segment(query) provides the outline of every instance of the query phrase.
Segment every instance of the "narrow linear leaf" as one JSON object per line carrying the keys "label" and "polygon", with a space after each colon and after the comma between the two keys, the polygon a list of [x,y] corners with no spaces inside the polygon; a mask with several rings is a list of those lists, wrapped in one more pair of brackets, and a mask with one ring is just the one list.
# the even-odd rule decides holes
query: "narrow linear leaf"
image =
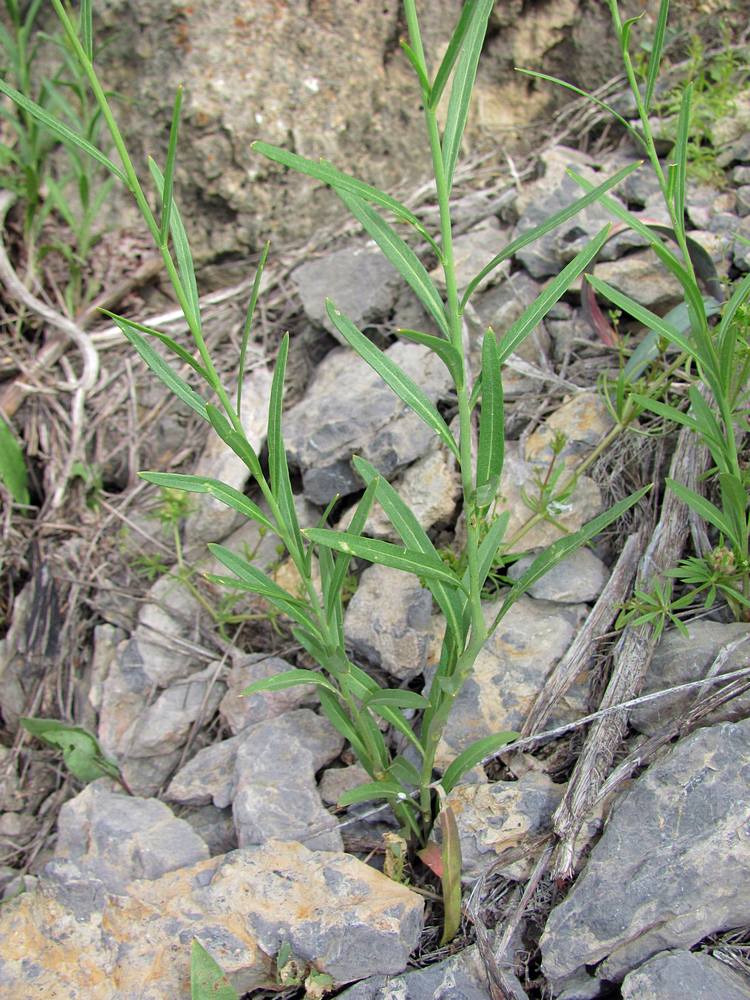
{"label": "narrow linear leaf", "polygon": [[170,230],[170,223],[173,199],[174,169],[175,171],[177,141],[179,130],[179,123],[183,92],[181,83],[177,88],[175,95],[164,178],[162,202],[162,218],[160,228],[160,245],[166,248]]}
{"label": "narrow linear leaf", "polygon": [[583,272],[597,255],[607,238],[609,228],[607,225],[563,269],[555,279],[551,281],[534,301],[512,325],[500,341],[498,359],[500,364],[504,363],[523,341],[536,327],[552,307],[565,293],[576,278]]}
{"label": "narrow linear leaf", "polygon": [[383,799],[391,800],[396,799],[405,799],[409,797],[397,781],[390,779],[385,779],[378,781],[364,783],[346,791],[339,797],[337,804],[342,807],[355,804]]}
{"label": "narrow linear leaf", "polygon": [[60,121],[49,114],[40,106],[27,98],[21,93],[0,80],[0,92],[8,97],[15,103],[56,136],[62,142],[77,147],[101,164],[127,186],[127,179],[123,171],[93,145],[84,138],[71,130]]}
{"label": "narrow linear leaf", "polygon": [[428,107],[432,110],[436,109],[440,101],[444,89],[457,58],[460,52],[465,38],[472,21],[477,0],[466,0],[459,19],[434,79],[431,89],[428,87],[429,97]]}
{"label": "narrow linear leaf", "polygon": [[257,693],[278,691],[297,686],[309,684],[324,688],[334,694],[338,693],[335,687],[320,674],[312,670],[300,669],[292,669],[270,677],[254,682],[240,692],[241,696],[250,696]]}
{"label": "narrow linear leaf", "polygon": [[205,420],[209,419],[205,402],[172,368],[148,343],[140,333],[121,322],[116,316],[114,321],[145,363],[172,393],[181,399]]}
{"label": "narrow linear leaf", "polygon": [[454,383],[461,385],[464,379],[463,368],[463,360],[459,352],[447,340],[414,330],[399,328],[396,332],[400,336],[410,341],[426,346],[436,354],[443,362],[452,376]]}
{"label": "narrow linear leaf", "polygon": [[690,115],[692,92],[692,83],[688,83],[683,92],[678,120],[676,141],[674,151],[674,174],[675,180],[673,198],[676,223],[682,233],[684,232],[685,218],[685,205],[687,178],[687,164],[690,123]]}
{"label": "narrow linear leaf", "polygon": [[719,480],[723,510],[726,518],[732,524],[732,532],[731,539],[735,548],[742,552],[747,551],[748,524],[747,508],[750,501],[747,491],[742,482],[736,475],[729,473],[719,473]]}
{"label": "narrow linear leaf", "polygon": [[720,379],[722,384],[729,385],[733,374],[736,341],[740,326],[737,320],[737,313],[750,295],[750,273],[738,283],[725,307],[716,333],[720,357]]}
{"label": "narrow linear leaf", "polygon": [[679,424],[688,428],[696,433],[700,433],[698,425],[693,416],[659,400],[640,394],[632,394],[633,400],[643,407],[655,413],[665,419]]}
{"label": "narrow linear leaf", "polygon": [[[652,361],[659,356],[658,344],[660,336],[654,331],[649,331],[642,339],[633,352],[623,370],[623,375],[627,381],[635,382]],[[677,329],[679,333],[686,335],[690,333],[691,324],[687,302],[682,302],[667,313],[663,318],[665,322]],[[717,315],[721,310],[721,305],[713,296],[704,295],[703,299],[705,314],[707,318]]]}
{"label": "narrow linear leaf", "polygon": [[238,369],[237,396],[237,402],[236,407],[238,416],[241,416],[242,395],[246,364],[246,354],[252,327],[253,318],[259,295],[262,276],[270,248],[270,241],[266,241],[255,274],[241,339]]}
{"label": "narrow linear leaf", "polygon": [[661,0],[649,61],[644,99],[644,107],[647,115],[650,109],[656,83],[659,75],[669,8],[669,0]]}
{"label": "narrow linear leaf", "polygon": [[438,434],[456,457],[460,459],[460,453],[456,441],[436,408],[421,388],[416,385],[408,375],[385,354],[363,335],[350,319],[343,314],[330,300],[326,300],[326,308],[329,317],[346,341],[366,363],[370,365],[394,392],[430,427]]}
{"label": "narrow linear leaf", "polygon": [[462,299],[461,308],[463,309],[476,288],[487,275],[505,260],[511,258],[519,251],[572,218],[581,211],[642,166],[642,160],[624,167],[598,186],[589,185],[590,189],[586,194],[533,228],[526,231],[509,244],[484,267],[468,285]]}
{"label": "narrow linear leaf", "polygon": [[267,438],[270,479],[272,491],[281,511],[287,530],[298,550],[298,555],[302,556],[304,549],[291,484],[282,431],[282,410],[285,373],[289,347],[289,334],[285,332],[279,347],[272,382],[269,403]]}
{"label": "narrow linear leaf", "polygon": [[418,57],[411,47],[406,41],[402,39],[400,45],[410,63],[418,78],[422,92],[423,98],[429,104],[431,89],[429,80]]}
{"label": "narrow linear leaf", "polygon": [[264,478],[258,457],[247,438],[235,430],[221,411],[209,403],[206,408],[209,422],[216,433],[245,464],[257,482],[261,482]]}
{"label": "narrow linear leaf", "polygon": [[428,699],[416,692],[402,689],[382,689],[376,693],[368,696],[363,703],[364,707],[381,706],[422,710],[429,706]]}
{"label": "narrow linear leaf", "polygon": [[510,731],[493,734],[475,741],[455,758],[445,771],[440,782],[446,794],[452,790],[465,773],[477,765],[487,757],[508,744],[519,738],[519,733]]}
{"label": "narrow linear leaf", "polygon": [[667,477],[666,484],[679,499],[706,521],[718,529],[726,538],[731,539],[733,535],[731,523],[727,520],[722,512],[711,502],[694,491]]}
{"label": "narrow linear leaf", "polygon": [[368,202],[358,196],[338,189],[337,194],[353,215],[378,245],[388,260],[409,285],[429,313],[446,336],[451,336],[443,302],[435,285],[416,254],[382,217],[372,208]]}
{"label": "narrow linear leaf", "polygon": [[453,78],[442,145],[443,159],[447,185],[450,191],[467,119],[479,61],[490,14],[494,5],[494,0],[478,0],[473,6]]}
{"label": "narrow linear leaf", "polygon": [[304,530],[304,535],[315,543],[326,545],[338,551],[382,565],[397,569],[430,579],[435,579],[454,587],[460,587],[461,583],[447,566],[437,556],[437,561],[421,552],[400,547],[391,543],[330,529],[311,529]]}
{"label": "narrow linear leaf", "polygon": [[[368,485],[356,508],[348,529],[350,533],[360,536],[365,527],[374,500],[377,481],[373,480]],[[341,612],[341,593],[345,578],[351,562],[351,557],[344,553],[339,553],[335,560],[334,570],[329,585],[329,592],[335,601],[337,614]],[[331,608],[327,607],[330,622]]]}
{"label": "narrow linear leaf", "polygon": [[444,909],[443,928],[441,946],[448,944],[457,934],[461,925],[461,881],[462,859],[459,832],[454,813],[449,805],[444,804],[439,817],[442,837],[441,852],[443,867],[443,873],[441,880]]}
{"label": "narrow linear leaf", "polygon": [[238,490],[218,480],[198,476],[168,473],[141,472],[138,477],[148,482],[162,487],[200,494],[208,494],[238,512],[260,524],[271,532],[276,533],[275,526],[255,503]]}
{"label": "narrow linear leaf", "polygon": [[80,11],[80,25],[81,43],[84,51],[89,61],[93,63],[94,59],[93,25],[92,10],[92,0],[81,0]]}
{"label": "narrow linear leaf", "polygon": [[498,348],[495,334],[490,327],[485,333],[482,348],[482,400],[479,431],[479,439],[476,476],[476,487],[478,492],[488,484],[495,483],[495,489],[492,496],[482,506],[488,506],[492,502],[503,467],[504,457],[504,399]]}
{"label": "narrow linear leaf", "polygon": [[388,771],[397,781],[403,785],[419,787],[421,783],[421,775],[414,765],[402,755],[397,755],[393,760],[389,766]]}
{"label": "narrow linear leaf", "polygon": [[193,356],[190,352],[176,342],[173,338],[162,332],[101,308],[100,312],[106,315],[122,329],[127,328],[154,338],[170,350],[173,354],[190,367],[206,381],[209,382],[209,377],[205,369]]}
{"label": "narrow linear leaf", "polygon": [[[186,319],[191,330],[201,330],[201,312],[193,259],[186,231],[176,203],[172,201],[169,217],[170,227],[177,263],[177,269],[181,285],[187,301]],[[155,161],[149,156],[148,166],[159,195],[163,203],[165,188],[164,176]]]}
{"label": "narrow linear leaf", "polygon": [[321,688],[318,692],[322,709],[326,717],[334,727],[350,744],[360,762],[370,774],[376,767],[377,762],[372,760],[367,748],[360,737],[349,718],[342,708],[338,696],[333,695],[325,689]]}
{"label": "narrow linear leaf", "polygon": [[[478,579],[480,587],[484,586],[488,575],[497,558],[497,553],[505,534],[510,518],[510,512],[506,510],[496,517],[491,524],[485,537],[480,544],[478,552]],[[469,589],[469,573],[468,568],[463,580],[465,591]],[[468,599],[466,603],[465,613],[468,613]]]}

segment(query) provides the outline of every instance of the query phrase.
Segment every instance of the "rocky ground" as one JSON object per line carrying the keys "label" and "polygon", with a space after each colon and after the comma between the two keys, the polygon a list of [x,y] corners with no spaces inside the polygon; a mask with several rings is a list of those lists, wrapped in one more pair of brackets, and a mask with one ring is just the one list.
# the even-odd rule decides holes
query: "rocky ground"
{"label": "rocky ground", "polygon": [[[104,358],[102,382],[92,400],[88,445],[102,479],[81,472],[69,503],[39,529],[6,521],[8,631],[0,645],[4,738],[0,750],[0,986],[8,997],[174,998],[187,996],[191,939],[197,937],[226,970],[238,991],[260,996],[274,982],[276,957],[286,942],[300,963],[311,963],[349,998],[595,998],[750,998],[749,694],[691,689],[585,726],[572,725],[592,710],[749,664],[750,626],[696,613],[688,623],[689,638],[668,629],[637,672],[626,653],[638,630],[611,631],[631,582],[675,564],[690,533],[684,509],[666,546],[659,509],[627,521],[559,566],[518,602],[485,648],[445,730],[437,761],[441,768],[474,739],[508,728],[522,731],[528,742],[473,772],[451,794],[464,860],[466,922],[455,945],[441,950],[434,881],[416,864],[403,885],[382,874],[388,813],[335,809],[340,792],[363,779],[349,749],[320,713],[312,687],[242,698],[248,683],[307,662],[286,625],[258,601],[232,602],[207,581],[206,543],[219,540],[294,585],[274,541],[207,498],[183,508],[134,478],[141,467],[195,472],[244,487],[247,472],[160,391],[104,328],[94,335]],[[261,451],[273,352],[282,325],[292,328],[293,367],[284,426],[302,524],[311,525],[335,493],[340,524],[361,488],[349,458],[362,454],[390,478],[440,545],[448,548],[462,529],[456,468],[418,419],[332,333],[321,306],[328,295],[378,341],[450,418],[453,404],[446,372],[423,347],[391,338],[394,327],[430,329],[390,268],[368,244],[347,238],[311,256],[289,255],[272,273],[243,398],[248,434]],[[600,343],[573,290],[552,311],[505,369],[509,441],[500,491],[514,530],[530,516],[522,496],[549,466],[553,433],[565,435],[565,465],[584,463],[613,425],[596,379],[617,369],[617,352]],[[502,245],[576,196],[566,166],[600,179],[636,156],[626,141],[604,153],[551,145],[537,158],[534,178],[516,185],[477,182],[457,200],[459,278],[465,283]],[[357,663],[414,691],[429,683],[442,630],[428,591],[395,570],[361,566],[346,613],[345,630]],[[725,124],[724,189],[693,183],[688,198],[692,237],[706,248],[720,277],[750,271],[750,92]],[[609,218],[594,206],[518,255],[475,298],[467,322],[475,344],[489,322],[500,336],[546,283]],[[524,538],[524,551],[543,545],[685,458],[684,439],[621,439],[590,465],[556,524],[543,522]],[[63,718],[88,727],[120,766],[131,795],[106,778],[83,788],[17,726],[22,714]],[[679,303],[679,292],[648,249],[620,236],[608,244],[595,272],[662,314]],[[206,303],[228,372],[240,325],[244,291],[229,290]],[[617,198],[648,221],[663,221],[664,211],[648,174],[639,170],[618,189]],[[41,396],[29,400],[31,429],[40,456],[52,450],[54,403]],[[391,538],[385,515],[375,510],[366,532]],[[154,290],[139,308],[166,305]],[[490,616],[504,581],[486,599]]]}

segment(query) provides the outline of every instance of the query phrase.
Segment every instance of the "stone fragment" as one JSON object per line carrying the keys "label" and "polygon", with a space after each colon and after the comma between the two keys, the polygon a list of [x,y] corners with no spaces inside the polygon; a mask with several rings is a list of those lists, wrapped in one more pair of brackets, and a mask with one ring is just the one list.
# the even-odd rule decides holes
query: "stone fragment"
{"label": "stone fragment", "polygon": [[156,700],[143,711],[123,737],[123,742],[128,748],[128,755],[134,757],[153,757],[172,752],[180,748],[186,740],[194,723],[199,719],[208,722],[216,711],[226,690],[224,682],[217,679],[216,665],[212,664],[188,678],[174,683],[158,696]]}
{"label": "stone fragment", "polygon": [[[588,549],[581,548],[564,559],[531,586],[527,592],[532,598],[563,603],[573,603],[592,602],[600,595],[609,577],[609,571],[603,562]],[[508,576],[513,580],[518,580],[534,560],[537,554],[531,554],[521,559],[508,569]]]}
{"label": "stone fragment", "polygon": [[[301,468],[305,496],[310,502],[325,506],[337,492],[344,496],[362,489],[362,483],[350,465],[351,454],[359,454],[374,464],[383,475],[388,477],[428,452],[435,444],[435,435],[390,389],[367,364],[350,350],[338,349],[329,353],[318,367],[315,377],[304,398],[289,410],[285,419],[285,439],[290,461]],[[419,384],[431,401],[435,402],[449,392],[450,376],[442,363],[425,347],[399,341],[386,351],[386,355]]]}
{"label": "stone fragment", "polygon": [[[243,519],[241,514],[209,495],[191,494],[191,510],[184,524],[184,545],[186,550],[203,547],[206,543],[219,541],[227,536]],[[266,439],[268,406],[272,377],[262,360],[251,356],[247,358],[248,367],[255,365],[244,378],[241,414],[245,435],[258,455]],[[250,476],[246,465],[213,430],[208,436],[206,445],[192,471],[194,475],[218,480],[242,492]],[[231,398],[236,398],[236,387],[230,393]]]}
{"label": "stone fragment", "polygon": [[517,781],[501,781],[484,784],[458,784],[448,795],[447,803],[452,809],[456,819],[461,844],[462,876],[476,878],[492,868],[508,877],[521,880],[528,875],[533,859],[498,865],[504,853],[529,839],[549,831],[553,814],[562,797],[564,786],[554,784],[548,776],[538,771],[530,770]]}
{"label": "stone fragment", "polygon": [[552,444],[556,436],[562,435],[566,441],[558,457],[569,467],[574,467],[587,457],[613,427],[614,422],[600,394],[594,391],[583,391],[569,398],[527,439],[524,456],[528,462],[549,465],[553,458]]}
{"label": "stone fragment", "polygon": [[[583,606],[557,606],[522,597],[510,610],[478,655],[472,672],[455,701],[437,750],[436,767],[443,771],[455,757],[477,739],[504,731],[516,731],[521,727],[548,674],[573,640],[576,629],[587,609]],[[553,726],[576,718],[585,712],[587,685],[580,679],[558,703],[549,724]],[[501,604],[484,605],[486,623],[490,624]]]}
{"label": "stone fragment", "polygon": [[683,951],[661,952],[637,970],[628,974],[622,982],[622,1000],[721,1000],[750,1000],[750,980],[729,968],[726,964],[706,953]]}
{"label": "stone fragment", "polygon": [[234,766],[238,747],[241,741],[241,737],[232,737],[199,750],[175,775],[170,783],[165,795],[168,800],[185,805],[200,806],[211,803],[218,808],[224,808],[231,804]]}
{"label": "stone fragment", "polygon": [[[530,306],[543,290],[543,284],[532,279],[524,271],[520,270],[506,277],[500,286],[488,291],[476,300],[475,308],[482,322],[482,331],[474,337],[478,363],[481,346],[481,336],[488,325],[495,331],[499,342],[526,309]],[[550,340],[544,324],[540,323],[519,345],[515,354],[524,360],[537,365],[543,362],[550,345]],[[507,377],[507,371],[502,376]]]}
{"label": "stone fragment", "polygon": [[208,857],[207,845],[184,820],[177,819],[167,805],[157,800],[134,797],[110,790],[108,779],[99,779],[63,805],[58,817],[58,835],[55,853],[57,859],[75,862],[81,871],[101,881],[109,891],[119,893],[134,879],[157,879],[167,872],[202,861]]}
{"label": "stone fragment", "polygon": [[307,709],[300,709],[249,727],[243,732],[235,760],[233,791],[233,814],[240,847],[263,843],[271,839],[296,840],[316,849],[342,850],[342,843],[336,819],[323,807],[315,780],[316,772],[337,757],[345,741],[326,719]]}
{"label": "stone fragment", "polygon": [[560,989],[567,977],[588,970],[600,978],[617,982],[652,956],[669,948],[688,948],[710,934],[750,923],[750,844],[742,832],[750,821],[747,786],[750,775],[750,719],[701,729],[681,741],[636,780],[614,805],[600,841],[596,844],[583,871],[567,897],[550,913],[541,942],[543,968],[554,989]]}
{"label": "stone fragment", "polygon": [[306,314],[311,321],[327,330],[342,344],[346,342],[328,316],[325,303],[327,298],[361,330],[373,323],[380,323],[392,311],[402,279],[375,245],[352,249],[348,247],[305,262],[294,270],[291,276],[296,286]]}
{"label": "stone fragment", "polygon": [[124,894],[112,898],[100,881],[86,879],[71,861],[51,864],[37,891],[27,892],[0,908],[0,980],[7,995],[19,1000],[48,996],[76,1000],[126,1000],[172,1000],[190,995],[190,942],[196,937],[225,971],[238,994],[274,983],[274,957],[285,942],[298,958],[331,975],[338,985],[372,975],[400,974],[423,929],[423,904],[421,897],[349,855],[311,852],[299,844],[274,841],[260,848],[241,850],[168,873],[155,880],[130,882]]}
{"label": "stone fragment", "polygon": [[17,762],[16,756],[10,748],[0,746],[0,812],[20,810],[24,804],[24,797],[16,766]]}
{"label": "stone fragment", "polygon": [[[725,624],[699,620],[687,624],[688,636],[683,636],[678,630],[670,630],[664,633],[654,653],[643,689],[643,694],[704,678],[712,664],[725,646],[734,646],[720,669],[720,674],[736,670],[747,664],[750,651],[750,626],[742,623]],[[683,717],[699,695],[699,690],[690,690],[681,694],[670,695],[636,707],[630,716],[630,723],[637,730],[649,735],[658,731],[674,719]],[[705,725],[723,721],[738,721],[750,715],[750,692],[745,692],[719,708],[704,720]]]}
{"label": "stone fragment", "polygon": [[[486,975],[476,947],[471,946],[453,957],[420,969],[416,969],[395,977],[374,976],[358,983],[340,994],[340,1000],[489,1000],[490,996]],[[517,992],[517,997],[525,997],[525,993]]]}
{"label": "stone fragment", "polygon": [[[643,306],[661,314],[679,304],[683,299],[681,286],[650,249],[637,251],[617,260],[600,262],[594,271],[597,277],[611,285]],[[580,288],[580,278],[570,288]]]}
{"label": "stone fragment", "polygon": [[211,804],[196,806],[180,807],[179,818],[189,824],[194,831],[206,844],[212,856],[229,853],[238,847],[232,812],[231,808],[218,808]]}
{"label": "stone fragment", "polygon": [[222,720],[235,735],[249,726],[297,708],[305,704],[316,703],[315,685],[301,685],[277,691],[260,692],[247,697],[241,694],[251,683],[272,677],[292,669],[292,665],[281,658],[262,654],[250,654],[237,658],[226,679],[227,689],[219,707]]}
{"label": "stone fragment", "polygon": [[430,591],[422,587],[416,577],[398,570],[379,565],[372,565],[362,573],[357,590],[349,603],[344,620],[345,633],[356,655],[381,668],[398,679],[407,680],[418,676],[425,669],[431,632],[432,597]]}
{"label": "stone fragment", "polygon": [[101,708],[103,695],[103,688],[112,666],[116,659],[119,645],[126,637],[125,631],[110,624],[104,624],[94,627],[94,642],[91,666],[91,679],[88,694],[88,700],[93,709],[98,712]]}

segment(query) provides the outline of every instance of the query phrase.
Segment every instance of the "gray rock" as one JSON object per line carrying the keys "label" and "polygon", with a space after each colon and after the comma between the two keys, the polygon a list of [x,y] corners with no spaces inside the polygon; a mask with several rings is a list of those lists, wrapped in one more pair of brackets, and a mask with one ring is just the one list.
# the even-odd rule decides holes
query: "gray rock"
{"label": "gray rock", "polygon": [[278,691],[257,693],[248,697],[241,694],[251,683],[271,677],[292,669],[292,665],[280,658],[261,654],[249,654],[237,658],[226,679],[227,691],[219,706],[222,719],[234,734],[239,733],[248,726],[282,714],[306,704],[316,703],[315,685],[301,685]]}
{"label": "gray rock", "polygon": [[[471,281],[510,241],[509,233],[501,229],[495,217],[490,217],[481,224],[468,232],[455,238],[453,243],[457,285],[460,294],[464,291]],[[475,294],[497,283],[509,273],[511,260],[506,260],[480,282]],[[442,267],[437,267],[431,272],[431,276],[440,286],[444,287],[444,277]]]}
{"label": "gray rock", "polygon": [[242,735],[235,762],[232,807],[240,847],[263,843],[271,839],[296,840],[318,850],[342,850],[343,846],[336,819],[323,807],[315,780],[316,772],[340,754],[344,740],[325,719],[304,708],[249,727]]}
{"label": "gray rock", "polygon": [[57,996],[72,1000],[127,1000],[173,1000],[190,994],[190,942],[195,936],[225,971],[238,994],[266,986],[273,976],[274,958],[285,941],[298,958],[331,975],[338,986],[371,975],[395,975],[402,972],[423,928],[423,898],[349,855],[311,852],[299,844],[274,841],[261,848],[237,851],[170,872],[153,881],[131,881],[124,893],[112,899],[100,881],[82,875],[72,862],[58,862],[38,887],[0,907],[0,982],[6,995],[18,1000]]}
{"label": "gray rock", "polygon": [[155,757],[175,751],[184,744],[194,723],[198,720],[207,723],[216,711],[226,690],[226,685],[216,677],[216,665],[210,665],[202,671],[186,679],[175,682],[157,697],[154,703],[144,710],[123,736],[123,742],[128,748],[129,757]]}
{"label": "gray rock", "polygon": [[[674,629],[664,633],[654,653],[642,693],[645,694],[703,678],[723,647],[739,642],[739,646],[728,656],[720,672],[735,670],[747,664],[750,651],[750,626],[739,623],[724,624],[708,621],[694,621],[687,625],[688,637]],[[699,695],[699,689],[680,694],[667,696],[635,708],[630,717],[631,725],[640,732],[651,734],[658,731],[672,720],[683,716]],[[703,721],[707,725],[722,721],[738,721],[750,715],[750,692],[746,692],[723,705]]]}
{"label": "gray rock", "polygon": [[693,953],[686,951],[674,951],[659,954],[625,977],[622,984],[622,1000],[720,1000],[750,1000],[750,980],[740,975],[718,960],[705,953]]}
{"label": "gray rock", "polygon": [[111,791],[109,779],[101,779],[89,785],[73,799],[65,803],[59,812],[57,841],[55,855],[58,860],[73,861],[84,872],[101,881],[111,892],[121,892],[133,878],[157,879],[165,873],[206,859],[209,855],[206,843],[184,820],[177,819],[167,805],[154,799],[137,798]]}
{"label": "gray rock", "polygon": [[233,737],[200,750],[179,770],[170,783],[165,795],[168,800],[185,805],[200,806],[211,803],[218,808],[224,808],[231,805],[234,767],[237,751],[242,737]]}
{"label": "gray rock", "polygon": [[[473,671],[455,702],[436,753],[436,767],[443,771],[456,756],[477,739],[499,732],[519,730],[548,674],[573,640],[576,628],[587,610],[584,606],[558,606],[522,597],[509,611],[494,634],[489,638],[476,660]],[[580,679],[558,703],[550,727],[574,719],[585,712],[586,684]],[[500,607],[499,603],[485,605],[485,620],[489,624]]]}
{"label": "gray rock", "polygon": [[590,454],[615,424],[600,393],[592,391],[582,391],[568,398],[555,411],[527,440],[525,450],[526,461],[548,466],[554,456],[552,445],[557,436],[562,435],[565,440],[564,446],[558,455],[558,461],[564,461],[567,467],[574,467]]}
{"label": "gray rock", "polygon": [[358,763],[344,767],[329,768],[324,771],[319,784],[319,790],[322,801],[327,805],[336,805],[341,795],[345,792],[370,780],[368,773]]}
{"label": "gray rock", "polygon": [[731,230],[735,238],[733,246],[732,255],[733,262],[736,268],[744,273],[750,272],[750,242],[750,217],[746,217],[737,222],[734,218],[734,224]]}
{"label": "gray rock", "polygon": [[736,202],[737,214],[742,217],[748,216],[750,213],[750,185],[746,184],[737,188],[735,192],[736,196]]}
{"label": "gray rock", "polygon": [[[617,260],[604,261],[596,266],[596,276],[653,311],[663,313],[675,306],[683,299],[681,289],[675,278],[666,269],[650,249],[637,251]],[[580,280],[571,287],[580,287]]]}
{"label": "gray rock", "polygon": [[[382,381],[369,366],[350,350],[338,349],[329,353],[320,365],[305,397],[288,411],[285,421],[285,438],[290,460],[301,468],[305,495],[313,503],[324,505],[337,493],[344,496],[361,489],[363,485],[349,464],[352,453],[362,455],[388,477],[426,453],[434,445],[435,435]],[[385,353],[419,384],[433,403],[447,393],[450,381],[447,370],[433,354],[419,345],[397,342]]]}
{"label": "gray rock", "polygon": [[555,988],[560,988],[567,977],[590,967],[599,978],[618,981],[649,958],[666,949],[690,947],[708,935],[724,929],[746,925],[750,920],[750,845],[740,833],[750,820],[746,786],[750,777],[750,720],[702,729],[687,737],[645,772],[616,803],[601,837],[568,897],[551,911],[541,942],[544,971]]}
{"label": "gray rock", "polygon": [[326,329],[342,344],[347,343],[327,315],[325,301],[327,297],[361,330],[373,323],[380,323],[393,309],[402,279],[376,246],[369,246],[353,249],[349,247],[306,262],[294,270],[291,276],[296,285],[305,312],[310,320]]}
{"label": "gray rock", "polygon": [[232,812],[231,808],[224,808],[220,809],[210,803],[201,806],[181,807],[179,818],[188,823],[195,832],[206,844],[212,856],[229,853],[238,847]]}
{"label": "gray rock", "polygon": [[95,626],[94,633],[94,645],[91,666],[91,679],[88,694],[88,700],[90,704],[97,712],[101,709],[103,694],[103,687],[110,670],[117,657],[117,650],[120,644],[126,637],[125,632],[121,629],[109,624]]}
{"label": "gray rock", "polygon": [[17,760],[16,756],[10,748],[0,746],[0,811],[9,811],[22,809],[25,801],[16,766]]}
{"label": "gray rock", "polygon": [[[532,279],[524,271],[519,270],[507,277],[499,287],[491,289],[476,299],[474,304],[481,321],[481,330],[477,331],[474,345],[478,363],[481,350],[481,340],[487,325],[491,326],[500,340],[543,290],[543,284]],[[523,359],[537,365],[542,363],[550,342],[544,324],[539,324],[519,346],[515,353]],[[504,379],[509,373],[503,372]]]}
{"label": "gray rock", "polygon": [[340,994],[341,1000],[409,1000],[489,1000],[490,995],[485,974],[476,947],[472,946],[455,956],[421,969],[416,969],[395,977],[372,977],[356,984]]}
{"label": "gray rock", "polygon": [[430,591],[422,587],[417,578],[401,571],[380,565],[372,565],[362,573],[357,590],[349,603],[344,620],[345,633],[356,654],[401,680],[413,679],[424,671],[432,628],[432,597]]}
{"label": "gray rock", "polygon": [[[609,577],[609,572],[605,564],[588,549],[578,550],[563,560],[529,588],[528,594],[536,599],[567,603],[593,602],[600,595]],[[513,580],[518,580],[535,559],[536,553],[522,558],[508,569],[508,576]]]}
{"label": "gray rock", "polygon": [[497,867],[504,853],[533,837],[550,831],[553,814],[562,797],[564,786],[555,784],[542,772],[530,770],[517,781],[502,781],[485,784],[459,784],[448,794],[447,803],[452,809],[456,819],[461,844],[462,877],[477,878],[491,868],[508,877],[521,880],[528,875],[532,860],[511,863]]}

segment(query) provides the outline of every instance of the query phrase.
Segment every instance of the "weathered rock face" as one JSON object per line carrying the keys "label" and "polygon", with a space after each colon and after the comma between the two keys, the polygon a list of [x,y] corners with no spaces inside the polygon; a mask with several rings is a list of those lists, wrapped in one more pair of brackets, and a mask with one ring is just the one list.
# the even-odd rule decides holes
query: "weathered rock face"
{"label": "weathered rock face", "polygon": [[696,1000],[719,1000],[748,1000],[750,996],[750,981],[732,970],[722,962],[704,953],[693,953],[686,951],[676,951],[659,954],[624,979],[622,986],[623,1000],[683,1000],[686,996]]}
{"label": "weathered rock face", "polygon": [[[178,166],[178,194],[199,258],[246,250],[270,236],[277,242],[309,234],[341,209],[335,196],[315,182],[297,177],[289,184],[284,171],[250,151],[250,142],[259,138],[313,158],[323,157],[385,188],[422,178],[428,165],[417,84],[398,43],[406,32],[400,0],[290,0],[194,0],[104,0],[96,5],[99,68],[107,85],[131,99],[118,107],[137,164],[149,154],[164,162],[174,93],[178,82],[186,85]],[[609,28],[606,6],[581,0],[546,0],[532,5],[515,1],[496,5],[479,72],[474,112],[466,143],[472,148],[497,144],[498,131],[524,125],[565,96],[561,90],[532,82],[513,71],[513,66],[541,67],[585,87],[601,83],[615,72],[615,46],[603,44]],[[459,0],[438,0],[422,6],[425,48],[433,69],[437,65],[462,6]]]}
{"label": "weathered rock face", "polygon": [[544,968],[549,979],[560,986],[569,978],[593,967],[598,978],[617,981],[654,955],[668,948],[690,947],[710,933],[745,925],[749,921],[750,853],[745,833],[750,817],[746,791],[750,770],[750,719],[737,724],[726,723],[696,731],[640,776],[612,812],[603,835],[568,897],[551,912],[541,943]]}

